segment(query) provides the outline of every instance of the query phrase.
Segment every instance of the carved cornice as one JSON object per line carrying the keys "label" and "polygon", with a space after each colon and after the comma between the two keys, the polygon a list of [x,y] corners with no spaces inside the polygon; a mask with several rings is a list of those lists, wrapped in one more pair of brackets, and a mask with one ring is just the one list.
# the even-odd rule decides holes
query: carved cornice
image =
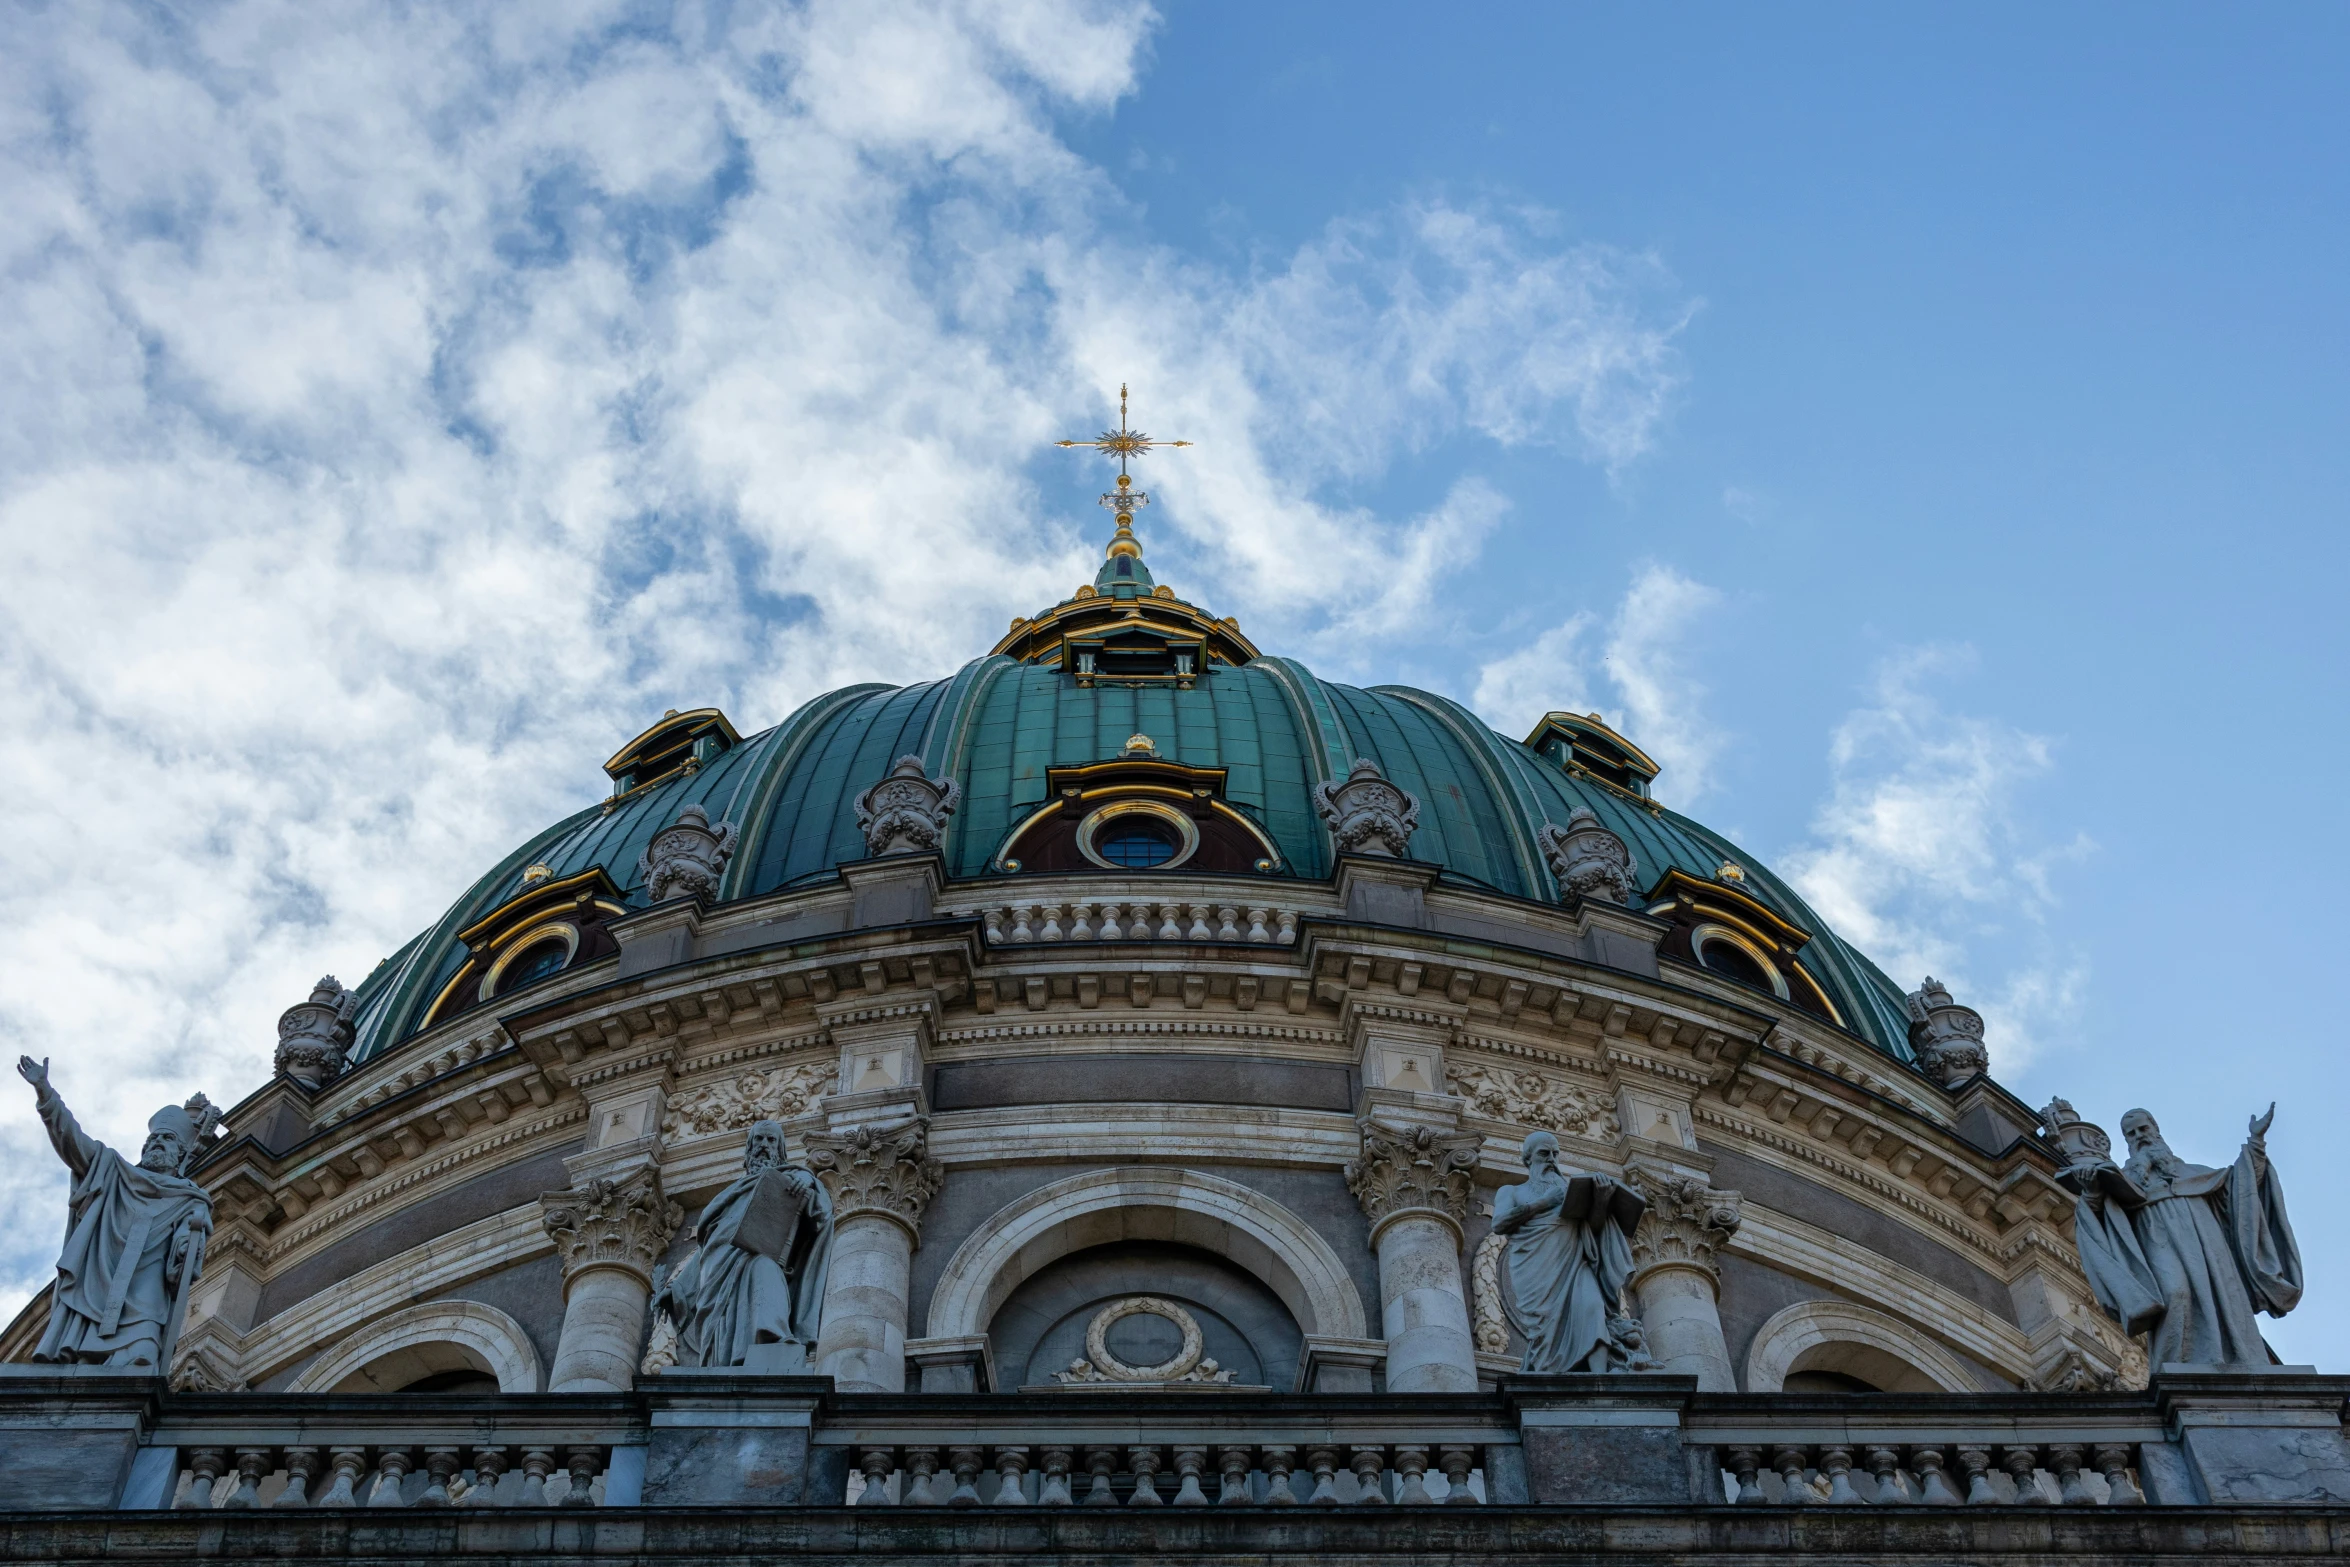
{"label": "carved cornice", "polygon": [[584,1272],[599,1268],[616,1268],[635,1274],[650,1287],[653,1267],[684,1220],[682,1206],[665,1198],[658,1167],[648,1164],[619,1179],[596,1178],[571,1191],[549,1193],[541,1196],[542,1222],[561,1259],[566,1284]]}
{"label": "carved cornice", "polygon": [[1083,1014],[1032,1021],[968,1025],[940,1031],[936,1041],[941,1051],[967,1046],[1025,1040],[1112,1037],[1187,1037],[1225,1039],[1259,1049],[1266,1043],[1309,1045],[1335,1051],[1343,1048],[1344,1036],[1333,1029],[1279,1023],[1182,1017],[1126,1018]]}
{"label": "carved cornice", "polygon": [[1407,1213],[1427,1213],[1445,1219],[1458,1233],[1465,1228],[1474,1178],[1484,1140],[1476,1133],[1440,1132],[1426,1126],[1402,1127],[1367,1118],[1358,1121],[1362,1153],[1343,1168],[1348,1186],[1372,1222],[1372,1239],[1393,1219]]}
{"label": "carved cornice", "polygon": [[1632,1238],[1633,1284],[1659,1270],[1681,1268],[1701,1273],[1719,1290],[1719,1252],[1742,1223],[1742,1196],[1738,1192],[1713,1189],[1704,1179],[1634,1164],[1625,1173],[1649,1204]]}
{"label": "carved cornice", "polygon": [[807,1165],[821,1178],[834,1201],[838,1223],[861,1214],[878,1214],[900,1223],[917,1241],[922,1214],[943,1183],[945,1167],[928,1153],[928,1117],[918,1117],[879,1127],[857,1126],[837,1132],[813,1131],[803,1137]]}

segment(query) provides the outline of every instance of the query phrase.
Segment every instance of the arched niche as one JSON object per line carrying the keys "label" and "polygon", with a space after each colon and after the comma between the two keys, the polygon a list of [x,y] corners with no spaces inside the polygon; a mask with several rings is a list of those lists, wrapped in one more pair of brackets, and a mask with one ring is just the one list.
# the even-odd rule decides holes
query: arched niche
{"label": "arched niche", "polygon": [[1797,1303],[1775,1314],[1758,1329],[1747,1356],[1746,1391],[1775,1392],[1783,1390],[1790,1375],[1823,1373],[1887,1392],[1981,1392],[1980,1379],[1963,1360],[1909,1325],[1886,1314],[1850,1302],[1824,1299]]}
{"label": "arched niche", "polygon": [[539,1392],[543,1373],[536,1349],[519,1323],[507,1313],[476,1301],[438,1301],[407,1307],[366,1324],[315,1360],[287,1389],[291,1392],[367,1392],[403,1390],[425,1379],[472,1371],[494,1378],[500,1393]]}
{"label": "arched niche", "polygon": [[1117,1241],[1157,1241],[1198,1248],[1230,1260],[1272,1289],[1307,1336],[1362,1340],[1369,1334],[1361,1295],[1330,1245],[1287,1208],[1244,1186],[1201,1172],[1155,1167],[1126,1167],[1068,1177],[1013,1201],[981,1224],[951,1256],[932,1296],[927,1331],[934,1338],[984,1335],[997,1310],[1023,1281],[1063,1256]]}

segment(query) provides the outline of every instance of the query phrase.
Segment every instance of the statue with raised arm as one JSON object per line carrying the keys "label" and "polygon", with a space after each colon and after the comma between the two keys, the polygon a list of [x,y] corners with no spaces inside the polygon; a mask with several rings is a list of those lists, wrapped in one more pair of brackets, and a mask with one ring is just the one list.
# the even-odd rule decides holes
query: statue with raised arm
{"label": "statue with raised arm", "polygon": [[778,1121],[760,1120],[750,1127],[742,1173],[704,1207],[694,1227],[699,1247],[657,1285],[652,1305],[674,1327],[676,1364],[688,1367],[736,1367],[783,1372],[800,1370],[817,1336],[835,1220],[830,1195],[810,1171],[786,1163],[783,1127]]}
{"label": "statue with raised arm", "polygon": [[54,1285],[49,1324],[31,1359],[37,1362],[164,1372],[183,1321],[189,1290],[200,1270],[212,1219],[209,1192],[184,1174],[220,1117],[202,1095],[154,1114],[137,1164],[87,1135],[49,1083],[49,1063],[24,1056],[17,1068],[36,1093],[36,1108],[53,1145],[72,1175],[67,1233]]}
{"label": "statue with raised arm", "polygon": [[1630,1239],[1647,1205],[1632,1186],[1608,1176],[1559,1170],[1556,1136],[1539,1130],[1526,1138],[1522,1148],[1528,1179],[1495,1193],[1492,1230],[1509,1237],[1505,1253],[1511,1321],[1527,1344],[1521,1370],[1531,1373],[1603,1372],[1636,1368],[1646,1352],[1623,1327],[1622,1295],[1633,1268]]}
{"label": "statue with raised arm", "polygon": [[2276,1108],[2251,1119],[2247,1139],[2232,1167],[2218,1169],[2187,1163],[2172,1151],[2149,1112],[2133,1108],[2120,1120],[2130,1157],[2116,1167],[2105,1135],[2059,1098],[2042,1113],[2043,1122],[2070,1160],[2058,1178],[2077,1194],[2076,1241],[2083,1268],[2100,1302],[2130,1334],[2149,1333],[2149,1366],[2271,1363],[2254,1314],[2285,1315],[2300,1301],[2303,1267],[2265,1142]]}

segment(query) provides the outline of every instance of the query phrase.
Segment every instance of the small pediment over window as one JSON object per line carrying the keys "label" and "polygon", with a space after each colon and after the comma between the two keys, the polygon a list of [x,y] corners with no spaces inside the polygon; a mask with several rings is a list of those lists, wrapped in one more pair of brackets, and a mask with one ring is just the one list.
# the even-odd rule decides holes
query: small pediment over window
{"label": "small pediment over window", "polygon": [[684,711],[674,710],[627,744],[603,766],[613,781],[615,797],[626,795],[675,774],[695,771],[738,743],[739,736],[721,711],[713,707]]}
{"label": "small pediment over window", "polygon": [[1176,870],[1212,873],[1269,873],[1280,869],[1281,857],[1271,838],[1244,813],[1225,800],[1226,769],[1196,767],[1160,757],[1149,737],[1136,735],[1118,758],[1047,768],[1050,800],[1016,826],[996,856],[996,869],[1016,873]]}
{"label": "small pediment over window", "polygon": [[1561,711],[1547,714],[1523,742],[1530,750],[1575,776],[1593,778],[1616,790],[1646,801],[1660,766],[1634,744],[1608,726],[1597,714],[1575,714]]}

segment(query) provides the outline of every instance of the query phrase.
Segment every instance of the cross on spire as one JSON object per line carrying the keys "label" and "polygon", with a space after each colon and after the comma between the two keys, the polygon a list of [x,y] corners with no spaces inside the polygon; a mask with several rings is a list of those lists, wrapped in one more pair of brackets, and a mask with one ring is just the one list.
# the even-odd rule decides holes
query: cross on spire
{"label": "cross on spire", "polygon": [[1116,554],[1122,541],[1138,556],[1140,552],[1131,535],[1133,508],[1150,503],[1148,493],[1131,489],[1128,461],[1161,447],[1186,447],[1194,443],[1180,440],[1159,440],[1129,428],[1127,385],[1120,383],[1120,426],[1091,440],[1062,440],[1055,444],[1065,449],[1085,446],[1119,458],[1118,490],[1101,495],[1098,502],[1114,511],[1118,531],[1110,550]]}

